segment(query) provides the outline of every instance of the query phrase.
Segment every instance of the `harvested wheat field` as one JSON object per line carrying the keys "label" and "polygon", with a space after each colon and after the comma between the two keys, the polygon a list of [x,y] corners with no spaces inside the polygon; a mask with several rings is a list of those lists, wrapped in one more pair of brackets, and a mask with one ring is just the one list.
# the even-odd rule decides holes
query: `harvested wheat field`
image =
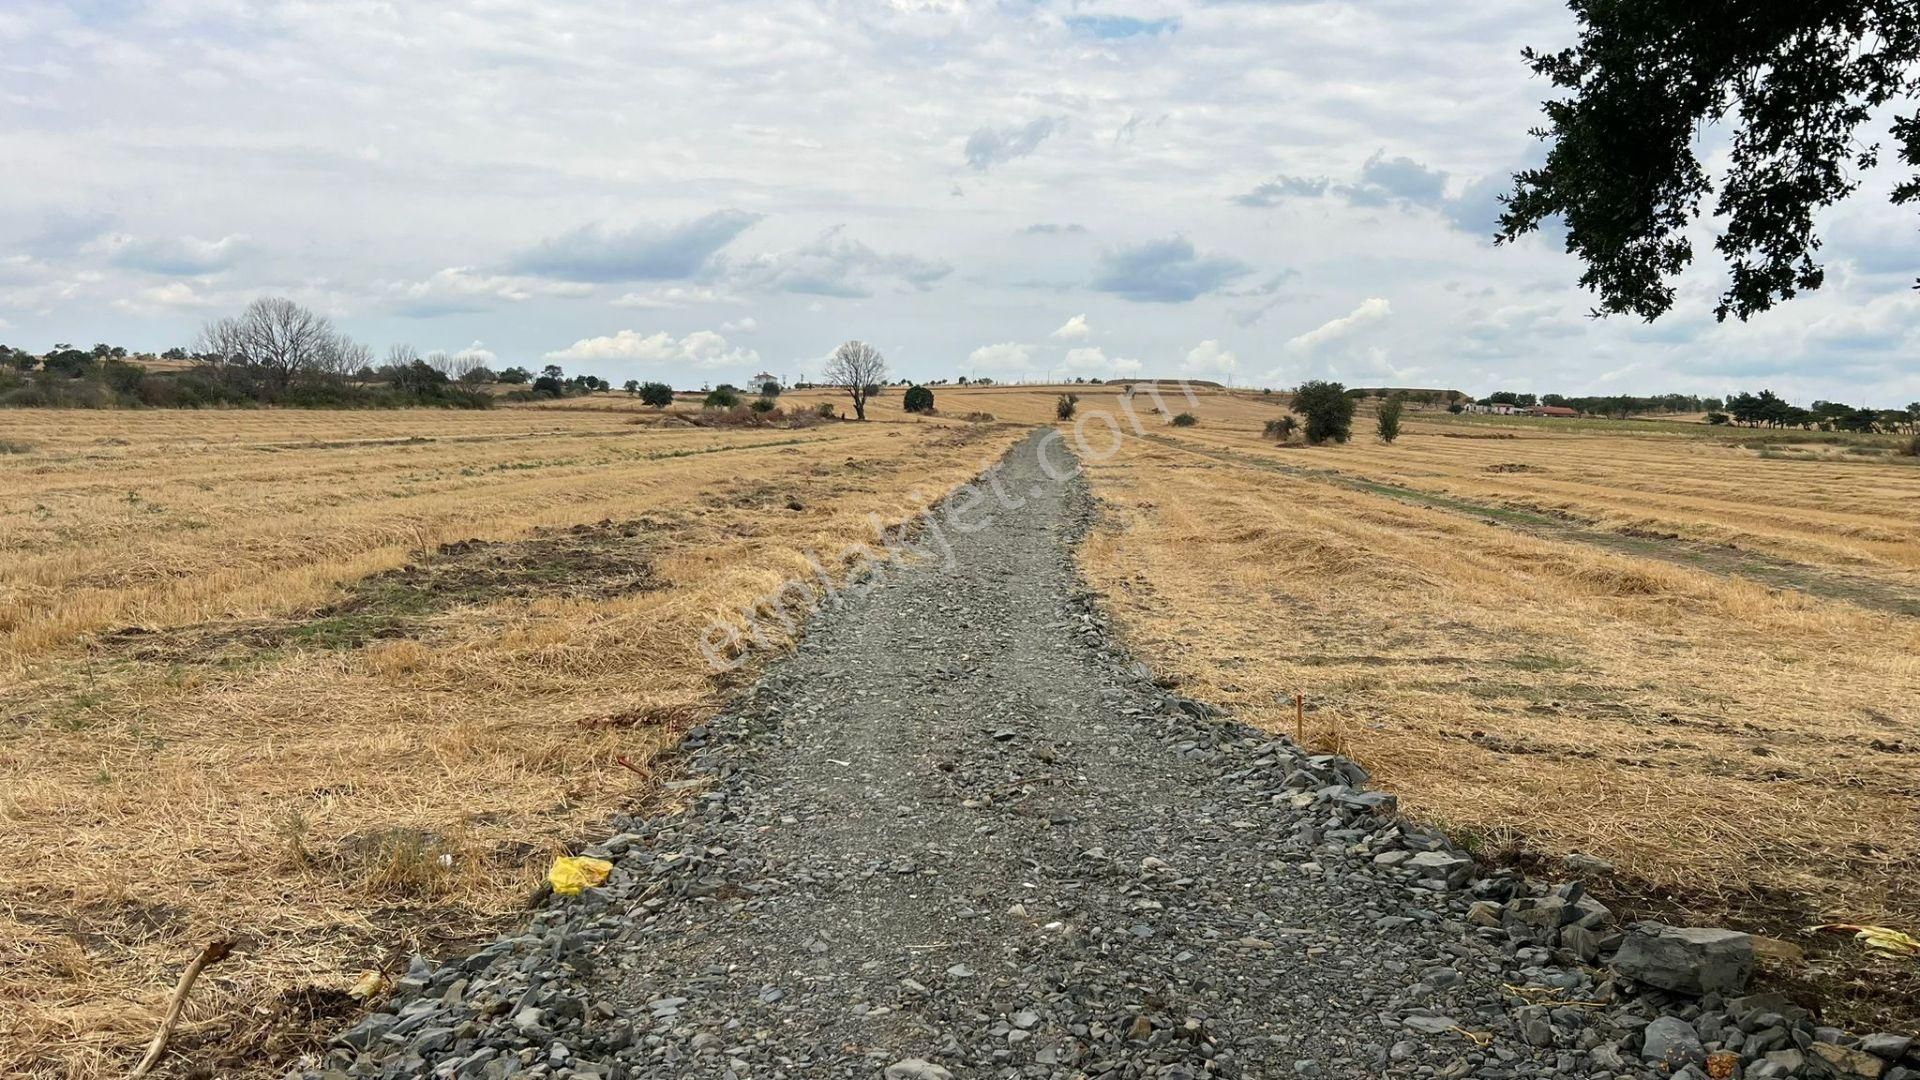
{"label": "harvested wheat field", "polygon": [[0,1075],[123,1076],[156,1026],[180,966],[211,940],[233,938],[239,947],[197,983],[175,1042],[181,1060],[218,1069],[264,1063],[339,1026],[360,971],[404,969],[409,951],[439,952],[489,931],[525,904],[555,848],[598,834],[612,813],[668,798],[649,761],[720,702],[739,676],[716,676],[698,648],[712,618],[731,618],[790,578],[813,580],[810,552],[834,574],[878,544],[869,516],[898,523],[999,456],[1020,428],[923,420],[744,430],[698,428],[604,413],[502,409],[489,412],[8,412],[0,477],[0,1040]]}
{"label": "harvested wheat field", "polygon": [[1920,713],[1920,469],[1864,453],[1785,458],[1700,426],[1500,424],[1415,414],[1396,445],[1277,446],[1259,436],[1284,399],[1249,393],[1133,394],[1115,386],[937,387],[936,417],[903,414],[897,389],[869,405],[869,425],[810,421],[832,391],[789,392],[773,425],[736,427],[684,399],[663,412],[618,393],[487,412],[9,412],[0,464],[0,996],[0,1072],[81,1078],[123,1075],[153,1031],[181,965],[211,940],[239,943],[193,990],[173,1061],[256,1072],[345,1024],[362,971],[398,972],[413,951],[447,956],[521,911],[554,852],[600,834],[613,814],[664,806],[676,796],[658,756],[756,670],[716,674],[700,650],[709,628],[825,565],[840,574],[878,545],[873,524],[901,522],[993,461],[1070,391],[1102,522],[1080,552],[1085,572],[1141,657],[1189,692],[1275,731],[1295,732],[1294,693],[1304,695],[1303,738],[1356,755],[1411,814],[1446,825],[1493,857],[1546,866],[1577,851],[1615,864],[1592,885],[1629,910],[1735,923],[1807,948],[1813,959],[1773,974],[1815,984],[1862,1026],[1910,1023],[1913,974],[1803,929],[1823,920],[1920,924],[1909,876],[1920,855]]}
{"label": "harvested wheat field", "polygon": [[1920,636],[1920,513],[1920,470],[1890,459],[1773,461],[1721,438],[1477,424],[1414,417],[1396,444],[1379,444],[1363,415],[1348,446],[1278,446],[1260,437],[1263,400],[1199,400],[1196,427],[1150,431],[1089,468],[1104,520],[1081,553],[1086,571],[1144,659],[1195,696],[1357,757],[1412,815],[1444,824],[1494,857],[1551,867],[1573,852],[1608,860],[1617,870],[1589,884],[1638,911],[1729,922],[1802,946],[1814,959],[1776,974],[1822,983],[1864,1022],[1913,1022],[1914,971],[1805,928],[1828,921],[1920,925]]}

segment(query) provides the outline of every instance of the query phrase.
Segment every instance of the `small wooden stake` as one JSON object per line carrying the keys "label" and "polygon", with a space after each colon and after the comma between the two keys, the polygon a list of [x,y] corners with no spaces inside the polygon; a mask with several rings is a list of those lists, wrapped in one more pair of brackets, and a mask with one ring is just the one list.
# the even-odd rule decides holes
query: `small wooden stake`
{"label": "small wooden stake", "polygon": [[1304,737],[1304,694],[1297,692],[1294,697],[1294,701],[1296,708],[1296,743],[1304,748],[1306,744]]}
{"label": "small wooden stake", "polygon": [[179,1019],[191,986],[205,967],[224,958],[230,953],[233,943],[228,940],[218,940],[207,944],[182,973],[171,998],[160,1028],[150,1043],[144,1056],[130,1075],[135,1080],[147,1074],[160,1058]]}

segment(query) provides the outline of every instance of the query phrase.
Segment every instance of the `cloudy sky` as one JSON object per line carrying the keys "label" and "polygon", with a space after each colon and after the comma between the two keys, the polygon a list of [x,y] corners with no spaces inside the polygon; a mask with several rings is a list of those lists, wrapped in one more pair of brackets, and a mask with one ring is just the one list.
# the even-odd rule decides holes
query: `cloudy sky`
{"label": "cloudy sky", "polygon": [[1866,176],[1863,196],[1827,215],[1829,286],[1745,326],[1712,322],[1722,272],[1706,246],[1675,314],[1655,325],[1589,319],[1576,265],[1547,238],[1495,250],[1487,239],[1505,176],[1540,152],[1528,135],[1545,89],[1519,61],[1521,46],[1570,43],[1570,16],[1551,0],[1304,2],[1300,0],[651,0],[643,4],[194,0],[7,0],[0,21],[0,341],[26,347],[105,341],[152,349],[189,343],[201,322],[271,292],[308,302],[378,349],[397,343],[689,386],[769,372],[799,379],[844,338],[872,340],[905,377],[1187,374],[1263,387],[1328,375],[1351,383],[1595,393],[1775,388],[1793,398],[1858,398],[1889,406],[1920,398],[1920,220],[1885,203],[1894,174]]}

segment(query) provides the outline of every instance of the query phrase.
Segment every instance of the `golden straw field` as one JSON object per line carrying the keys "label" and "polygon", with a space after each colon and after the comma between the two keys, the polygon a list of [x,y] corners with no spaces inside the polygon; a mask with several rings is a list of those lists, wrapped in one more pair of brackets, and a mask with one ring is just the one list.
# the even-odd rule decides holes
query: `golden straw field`
{"label": "golden straw field", "polygon": [[[170,1065],[259,1072],[342,1024],[355,978],[489,934],[525,905],[554,851],[600,836],[610,815],[670,803],[663,751],[752,676],[715,674],[698,648],[707,628],[810,570],[810,552],[838,573],[876,543],[873,522],[904,522],[1053,415],[1057,387],[939,387],[936,418],[903,415],[897,389],[871,407],[871,422],[760,428],[704,427],[616,394],[475,412],[3,412],[0,424],[0,1075],[123,1076],[152,1032],[183,963],[216,937],[240,943],[195,986]],[[1838,445],[1744,445],[1746,434],[1683,424],[1523,423],[1412,412],[1397,444],[1378,444],[1364,415],[1347,446],[1278,446],[1259,434],[1281,396],[1200,391],[1187,429],[1113,387],[1088,386],[1075,424],[1101,514],[1080,561],[1139,656],[1188,692],[1258,725],[1352,753],[1415,816],[1444,823],[1491,855],[1541,864],[1578,851],[1616,864],[1596,889],[1637,909],[1723,919],[1836,956],[1801,929],[1828,920],[1920,925],[1920,492],[1920,467]],[[1868,968],[1788,975],[1847,984],[1869,1011],[1906,985]],[[812,390],[782,397],[795,412],[839,397]]]}
{"label": "golden straw field", "polygon": [[361,969],[403,969],[407,954],[474,936],[523,905],[556,846],[596,837],[611,812],[662,796],[647,763],[684,727],[713,711],[729,688],[697,651],[709,618],[737,610],[809,566],[875,540],[867,514],[897,522],[992,461],[1022,430],[1002,425],[915,421],[747,431],[659,426],[605,413],[500,409],[488,413],[164,412],[12,412],[0,417],[13,452],[0,457],[0,1074],[122,1076],[152,1032],[180,966],[209,939],[238,936],[242,948],[196,984],[174,1058],[209,1066],[269,1059],[308,1031],[336,1028]]}
{"label": "golden straw field", "polygon": [[[1151,432],[1089,468],[1105,517],[1083,551],[1083,565],[1143,659],[1194,696],[1224,705],[1245,720],[1353,754],[1414,816],[1442,822],[1492,855],[1545,864],[1577,851],[1613,862],[1618,873],[1589,884],[1636,909],[1722,919],[1820,951],[1832,940],[1803,933],[1816,922],[1920,923],[1920,618],[1920,468],[1888,456],[1777,460],[1701,429],[1699,436],[1472,423],[1415,413],[1395,445],[1380,444],[1363,415],[1348,446],[1282,447],[1260,438],[1261,420],[1279,409],[1256,395],[1201,399],[1197,427]],[[1842,985],[1867,1016],[1880,1006],[1910,1011],[1914,973],[1850,955],[1829,969],[1783,973]],[[1800,592],[1797,582],[1846,600]]]}

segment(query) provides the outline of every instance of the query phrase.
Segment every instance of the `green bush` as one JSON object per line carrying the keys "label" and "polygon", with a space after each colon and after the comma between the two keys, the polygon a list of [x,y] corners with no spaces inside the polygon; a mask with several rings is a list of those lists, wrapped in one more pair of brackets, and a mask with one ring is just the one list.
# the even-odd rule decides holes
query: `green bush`
{"label": "green bush", "polygon": [[707,394],[703,401],[703,408],[735,408],[741,403],[740,395],[730,386],[724,384]]}
{"label": "green bush", "polygon": [[658,382],[647,382],[640,385],[637,395],[644,404],[660,409],[670,406],[675,398],[672,386]]}
{"label": "green bush", "polygon": [[822,401],[815,406],[815,414],[822,419],[832,419],[837,417],[836,408],[833,402]]}
{"label": "green bush", "polygon": [[1196,417],[1190,413],[1183,412],[1172,417],[1171,422],[1173,426],[1180,427],[1189,427],[1196,426],[1198,422]]}
{"label": "green bush", "polygon": [[1298,428],[1298,421],[1291,415],[1284,415],[1276,419],[1266,421],[1263,432],[1266,437],[1282,442],[1288,441]]}
{"label": "green bush", "polygon": [[1059,396],[1056,401],[1056,419],[1061,420],[1069,420],[1074,417],[1078,400],[1077,395],[1067,393]]}
{"label": "green bush", "polygon": [[760,395],[764,398],[776,398],[780,395],[782,388],[779,382],[772,380],[767,380],[762,383],[759,388]]}
{"label": "green bush", "polygon": [[750,406],[753,411],[759,413],[767,413],[773,411],[777,406],[774,400],[764,397],[754,399]]}
{"label": "green bush", "polygon": [[928,387],[915,385],[906,391],[903,398],[903,408],[910,413],[932,413],[935,409],[933,392]]}
{"label": "green bush", "polygon": [[1378,408],[1377,419],[1377,434],[1383,443],[1392,444],[1397,438],[1400,432],[1400,424],[1403,401],[1396,396],[1382,401]]}
{"label": "green bush", "polygon": [[1355,403],[1342,384],[1323,380],[1309,380],[1295,389],[1291,405],[1292,411],[1306,417],[1305,436],[1308,443],[1317,445],[1330,441],[1345,443],[1350,439]]}

